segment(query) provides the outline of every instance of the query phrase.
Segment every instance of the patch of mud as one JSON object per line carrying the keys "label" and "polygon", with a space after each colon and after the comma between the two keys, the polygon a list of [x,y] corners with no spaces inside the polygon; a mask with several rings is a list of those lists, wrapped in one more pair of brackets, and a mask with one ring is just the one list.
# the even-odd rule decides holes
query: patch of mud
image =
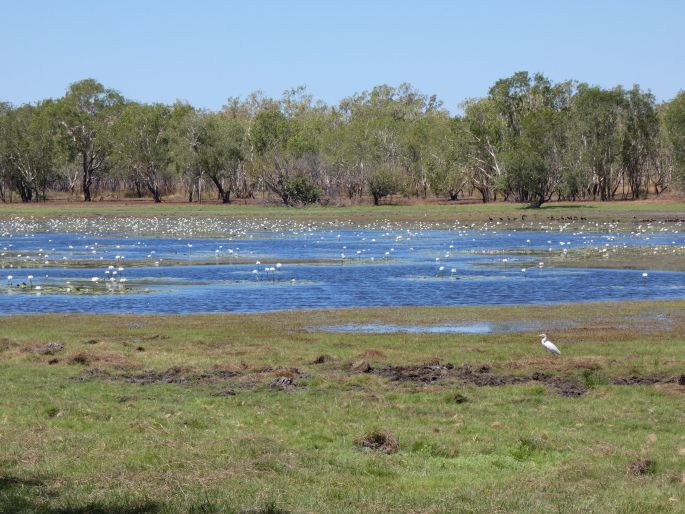
{"label": "patch of mud", "polygon": [[[503,386],[534,382],[539,382],[554,388],[561,396],[574,397],[583,395],[587,390],[586,386],[572,379],[537,371],[527,375],[497,374],[491,373],[491,366],[485,365],[475,368],[468,364],[458,366],[449,363],[442,365],[438,364],[417,366],[394,366],[383,368],[373,368],[369,371],[378,374],[396,382],[417,382],[427,384],[446,379],[454,379],[480,387],[489,386]],[[612,378],[609,383],[613,385],[640,385],[673,384],[685,385],[685,374],[667,376],[651,374],[653,375],[635,375]]]}
{"label": "patch of mud", "polygon": [[268,385],[271,389],[290,390],[298,385],[293,378],[286,376],[280,376],[270,381]]}
{"label": "patch of mud", "polygon": [[173,367],[161,372],[153,370],[149,370],[139,373],[125,373],[113,374],[107,371],[96,368],[90,368],[81,373],[77,378],[81,380],[97,379],[111,381],[123,382],[140,385],[163,384],[170,384],[185,385],[205,383],[210,383],[219,380],[224,380],[240,376],[240,372],[229,370],[225,370],[207,371],[199,373],[195,372],[188,368],[178,367]]}
{"label": "patch of mud", "polygon": [[541,382],[556,389],[559,394],[571,397],[585,394],[586,388],[577,382],[539,372],[528,375],[493,374],[490,367],[486,365],[475,368],[468,364],[458,366],[448,363],[443,365],[403,366],[374,369],[373,372],[397,382],[413,382],[430,383],[445,379],[456,379],[479,387],[490,386],[503,386],[534,382]]}
{"label": "patch of mud", "polygon": [[28,479],[11,476],[0,476],[0,490],[7,489],[11,487],[34,487],[43,486],[44,482],[34,479]]}
{"label": "patch of mud", "polygon": [[644,475],[654,473],[656,469],[656,466],[654,461],[647,459],[641,459],[633,462],[629,464],[628,469],[631,474],[636,475]]}
{"label": "patch of mud", "polygon": [[399,450],[399,443],[397,437],[390,431],[386,429],[381,429],[379,430],[375,430],[364,436],[357,439],[356,444],[364,450],[367,451],[379,451],[388,454],[397,453]]}
{"label": "patch of mud", "polygon": [[611,384],[616,385],[643,385],[666,384],[676,383],[680,385],[685,385],[685,374],[682,374],[674,376],[666,376],[653,374],[651,375],[632,375],[624,377],[618,377],[611,380]]}
{"label": "patch of mud", "polygon": [[228,383],[231,387],[212,392],[211,396],[232,396],[236,394],[233,387],[239,387],[243,389],[249,389],[264,385],[274,390],[289,391],[301,386],[299,379],[306,378],[306,374],[296,368],[277,368],[267,367],[250,371],[222,370],[212,370],[199,372],[190,368],[178,367],[173,367],[163,371],[148,370],[135,373],[130,372],[116,373],[96,368],[90,368],[85,370],[74,379],[83,381],[94,380],[102,380],[114,382],[122,382],[144,386],[156,384],[172,384],[182,386],[209,386]]}
{"label": "patch of mud", "polygon": [[312,364],[323,364],[332,361],[333,359],[334,358],[329,355],[325,354],[322,354],[312,361]]}
{"label": "patch of mud", "polygon": [[65,347],[63,343],[55,342],[49,342],[42,346],[29,348],[29,352],[36,353],[44,355],[53,355],[64,350]]}

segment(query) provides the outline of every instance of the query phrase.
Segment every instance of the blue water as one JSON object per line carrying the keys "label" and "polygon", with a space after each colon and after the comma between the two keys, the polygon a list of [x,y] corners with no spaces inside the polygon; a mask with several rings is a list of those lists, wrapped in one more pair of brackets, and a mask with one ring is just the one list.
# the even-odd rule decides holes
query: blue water
{"label": "blue water", "polygon": [[[0,255],[0,314],[49,312],[168,313],[253,312],[289,309],[382,306],[439,305],[485,305],[685,298],[685,272],[649,271],[646,279],[640,270],[574,269],[529,268],[522,272],[523,262],[546,259],[505,253],[507,249],[540,250],[557,255],[564,249],[607,247],[666,245],[682,248],[685,243],[685,234],[677,231],[630,234],[608,234],[502,231],[426,231],[321,230],[315,231],[255,232],[239,239],[155,238],[84,235],[68,233],[6,233],[0,236],[0,252],[21,256],[21,268],[9,267],[9,259]],[[112,265],[126,268],[120,274],[132,283],[144,279],[148,293],[87,295],[7,293],[5,276],[12,274],[16,283],[33,274],[33,284],[62,285],[68,280],[87,280],[95,276],[108,279],[107,268]],[[275,264],[255,264],[289,259],[324,260],[319,263],[294,264],[285,262],[275,273],[263,269]],[[224,261],[234,255],[254,263],[197,265],[197,261],[211,261],[217,255]],[[92,260],[92,265],[77,269],[61,267],[64,258]],[[185,266],[165,266],[165,259],[184,260]],[[149,263],[142,267],[127,267],[127,262],[136,259]],[[477,255],[468,252],[484,250],[504,253]]]}
{"label": "blue water", "polygon": [[[493,332],[500,328],[488,323],[462,323],[453,325],[405,325],[383,324],[354,324],[332,325],[320,327],[316,327],[317,331],[331,332],[352,333],[362,332],[363,333],[409,333],[413,334],[422,333],[446,333],[469,334],[481,334]],[[506,331],[514,331],[510,329]]]}

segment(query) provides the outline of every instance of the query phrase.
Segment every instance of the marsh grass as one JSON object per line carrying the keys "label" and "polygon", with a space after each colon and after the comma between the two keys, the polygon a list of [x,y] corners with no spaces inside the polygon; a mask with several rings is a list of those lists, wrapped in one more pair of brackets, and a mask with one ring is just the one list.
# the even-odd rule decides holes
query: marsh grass
{"label": "marsh grass", "polygon": [[[423,308],[305,311],[250,315],[147,316],[57,315],[4,317],[0,368],[0,512],[256,512],[682,512],[685,499],[684,387],[673,381],[648,385],[612,385],[617,378],[635,375],[669,377],[685,373],[685,301],[483,308]],[[451,334],[347,334],[319,332],[315,327],[346,322],[437,323],[529,319],[559,324],[552,337],[562,350],[561,359],[546,355],[534,333]],[[493,375],[526,376],[537,371],[586,385],[583,396],[565,397],[542,382],[528,381],[497,387],[481,387],[449,377],[428,383],[392,380],[376,372],[352,373],[349,365],[363,357],[375,368],[468,363],[474,370],[486,366]],[[362,451],[359,439],[386,430],[397,444],[397,452]],[[47,356],[32,350],[52,341],[64,344],[64,349]],[[278,376],[293,380],[290,388],[268,386]],[[634,473],[634,462],[649,461],[648,472]],[[230,388],[235,394],[215,394]]]}

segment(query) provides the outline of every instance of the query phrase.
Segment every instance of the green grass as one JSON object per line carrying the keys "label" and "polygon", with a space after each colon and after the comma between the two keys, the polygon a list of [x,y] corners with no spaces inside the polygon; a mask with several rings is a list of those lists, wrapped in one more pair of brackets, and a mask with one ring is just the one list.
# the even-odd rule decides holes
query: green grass
{"label": "green grass", "polygon": [[[0,352],[0,512],[682,512],[685,508],[685,437],[683,433],[685,388],[675,383],[632,386],[611,385],[617,377],[685,374],[685,301],[478,308],[425,308],[306,311],[253,315],[141,316],[50,315],[3,317]],[[439,361],[490,367],[493,375],[527,375],[536,371],[576,381],[589,389],[581,397],[565,397],[538,381],[498,387],[478,387],[453,378],[427,383],[394,381],[377,373],[351,373],[349,365],[365,357],[375,369]],[[564,353],[556,359],[542,350],[536,333],[498,333],[478,335],[412,334],[347,334],[322,332],[318,326],[354,322],[440,324],[476,321],[540,320]],[[360,449],[359,440],[376,430],[389,430],[399,441],[399,452],[388,454]],[[185,383],[131,384],[121,377],[171,369],[190,379]],[[217,381],[191,378],[217,369],[234,371],[237,375]],[[277,377],[294,377],[296,385],[285,390],[268,385]],[[49,340],[65,344],[64,349],[50,356],[39,351]],[[631,462],[652,460],[640,476],[630,472]],[[85,370],[99,370],[92,379],[78,380]],[[329,362],[312,364],[318,355],[332,356]],[[236,394],[215,396],[229,388]]]}

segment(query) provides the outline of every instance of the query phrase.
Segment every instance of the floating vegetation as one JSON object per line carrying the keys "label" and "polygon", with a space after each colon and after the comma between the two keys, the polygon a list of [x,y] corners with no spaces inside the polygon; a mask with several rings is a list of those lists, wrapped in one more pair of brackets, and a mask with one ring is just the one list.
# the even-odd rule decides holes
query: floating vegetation
{"label": "floating vegetation", "polygon": [[[37,295],[110,295],[114,294],[118,295],[129,294],[150,293],[152,290],[142,284],[132,283],[99,283],[99,281],[69,281],[63,284],[49,283],[38,285],[30,285],[24,282],[6,286],[5,293],[12,295],[16,294]],[[4,291],[0,288],[0,294]]]}

